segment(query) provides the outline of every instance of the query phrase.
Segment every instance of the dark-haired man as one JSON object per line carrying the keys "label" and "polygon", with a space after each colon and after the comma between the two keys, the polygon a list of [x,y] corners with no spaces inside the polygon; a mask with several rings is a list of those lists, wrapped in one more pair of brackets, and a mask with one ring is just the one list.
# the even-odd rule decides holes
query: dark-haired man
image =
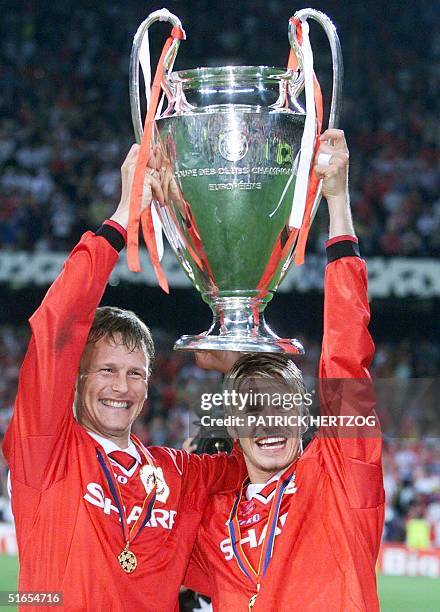
{"label": "dark-haired man", "polygon": [[[20,374],[19,387],[13,417],[4,441],[4,452],[10,467],[12,490],[12,502],[18,542],[20,569],[18,589],[41,593],[38,610],[45,592],[60,592],[64,610],[124,611],[169,612],[176,608],[179,589],[208,494],[238,484],[240,462],[236,458],[192,456],[185,452],[158,448],[147,449],[131,432],[131,426],[141,410],[147,397],[148,381],[154,351],[150,331],[133,313],[114,308],[97,308],[112,270],[125,243],[131,186],[139,148],[134,144],[122,167],[122,198],[115,213],[95,234],[87,232],[66,261],[63,270],[30,320],[32,337]],[[143,208],[149,205],[153,194],[160,201],[163,197],[157,172],[152,169],[147,177]],[[44,603],[59,603],[59,595],[46,595]]]}
{"label": "dark-haired man", "polygon": [[[300,420],[297,428],[288,434],[267,422],[250,432],[236,431],[248,471],[248,477],[237,491],[212,496],[205,511],[185,584],[190,588],[210,596],[215,612],[257,611],[272,612],[373,612],[379,610],[375,576],[375,569],[384,519],[384,498],[381,464],[381,439],[375,419],[368,369],[375,348],[368,331],[369,311],[365,263],[360,259],[351,218],[347,187],[348,153],[343,132],[329,129],[321,138],[333,142],[321,144],[321,151],[331,157],[329,166],[317,165],[316,172],[323,179],[323,194],[329,203],[330,234],[327,246],[328,263],[325,274],[324,331],[319,372],[321,396],[321,414],[331,426],[323,426],[302,453]],[[263,391],[270,385],[282,393],[306,395],[301,375],[293,362],[284,356],[246,355],[234,363],[225,380],[226,388],[247,392],[257,382]],[[229,355],[205,354],[198,357],[201,366],[225,371]],[[348,417],[360,417],[355,423],[366,423],[350,429]],[[343,421],[330,421],[343,416]],[[256,412],[265,412],[261,405]]]}

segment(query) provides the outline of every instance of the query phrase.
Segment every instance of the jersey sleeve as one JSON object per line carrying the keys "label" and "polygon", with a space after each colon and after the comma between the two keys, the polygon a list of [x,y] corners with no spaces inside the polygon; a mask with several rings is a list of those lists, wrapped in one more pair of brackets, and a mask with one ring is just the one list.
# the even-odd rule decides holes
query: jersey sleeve
{"label": "jersey sleeve", "polygon": [[367,291],[367,274],[365,262],[359,257],[359,251],[356,242],[343,239],[337,242],[330,241],[327,251],[328,262],[325,273],[324,294],[324,327],[320,365],[320,378],[339,379],[361,379],[370,378],[369,369],[374,353],[374,344],[368,330],[370,315]]}
{"label": "jersey sleeve", "polygon": [[247,474],[246,468],[242,454],[237,445],[235,445],[232,454],[222,453],[213,455],[205,454],[199,455],[186,453],[186,479],[189,485],[193,485],[196,488],[201,486],[208,495],[224,492],[233,491],[240,487]]}
{"label": "jersey sleeve", "polygon": [[40,306],[30,319],[32,333],[30,343],[20,372],[18,390],[12,420],[6,433],[3,448],[11,470],[12,479],[37,489],[45,489],[64,475],[68,454],[67,442],[73,423],[73,407],[75,384],[81,357],[93,319],[95,311],[102,297],[109,276],[118,258],[117,250],[123,246],[124,237],[113,225],[103,225],[97,233],[87,232],[67,259],[60,274],[49,289]]}
{"label": "jersey sleeve", "polygon": [[209,571],[204,560],[204,556],[201,551],[201,546],[200,535],[198,537],[192,551],[189,563],[188,564],[183,584],[187,588],[204,595],[208,597],[212,597],[211,588],[209,577]]}
{"label": "jersey sleeve", "polygon": [[376,506],[383,498],[381,459],[381,433],[375,410],[374,392],[369,370],[374,352],[374,344],[368,330],[370,315],[367,291],[367,275],[365,262],[360,258],[357,243],[345,237],[340,240],[331,241],[327,248],[328,262],[325,274],[324,305],[324,330],[319,371],[320,387],[321,415],[343,417],[336,426],[321,428],[318,435],[322,454],[329,474],[340,481],[346,490],[352,505],[359,508]]}

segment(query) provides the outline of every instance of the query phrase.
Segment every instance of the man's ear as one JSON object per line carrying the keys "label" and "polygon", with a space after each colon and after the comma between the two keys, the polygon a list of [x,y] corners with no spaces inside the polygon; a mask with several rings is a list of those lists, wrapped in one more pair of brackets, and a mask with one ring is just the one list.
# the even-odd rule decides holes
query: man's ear
{"label": "man's ear", "polygon": [[81,385],[84,385],[84,380],[82,380],[84,376],[85,375],[81,374],[81,371],[79,371],[75,380],[74,390],[75,394],[75,396],[81,392]]}
{"label": "man's ear", "polygon": [[73,408],[73,414],[75,419],[78,420],[77,408],[78,396],[78,377],[75,383],[74,395]]}
{"label": "man's ear", "polygon": [[73,411],[74,416],[78,421],[78,408],[80,400],[80,391],[81,379],[81,375],[79,372],[75,380],[74,392]]}
{"label": "man's ear", "polygon": [[235,426],[231,426],[226,428],[228,433],[231,438],[235,441],[238,439],[238,431],[236,427]]}

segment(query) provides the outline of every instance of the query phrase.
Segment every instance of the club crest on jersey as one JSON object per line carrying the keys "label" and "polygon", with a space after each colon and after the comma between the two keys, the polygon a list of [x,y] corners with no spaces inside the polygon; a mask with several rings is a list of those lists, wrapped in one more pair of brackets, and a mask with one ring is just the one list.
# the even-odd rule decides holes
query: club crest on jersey
{"label": "club crest on jersey", "polygon": [[151,491],[157,482],[156,499],[164,504],[168,498],[170,492],[164,478],[162,469],[145,463],[140,470],[140,477],[148,496]]}

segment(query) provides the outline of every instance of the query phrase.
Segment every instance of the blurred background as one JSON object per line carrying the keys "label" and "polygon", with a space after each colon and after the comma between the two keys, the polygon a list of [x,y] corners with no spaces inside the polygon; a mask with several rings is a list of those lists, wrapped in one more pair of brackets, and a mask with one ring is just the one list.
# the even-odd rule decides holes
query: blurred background
{"label": "blurred background", "polygon": [[[27,319],[35,310],[66,255],[86,229],[96,229],[115,209],[120,193],[120,166],[133,139],[128,94],[128,62],[133,35],[142,20],[161,5],[136,1],[24,1],[1,5],[0,46],[0,439],[11,416],[19,368],[29,337]],[[345,68],[344,104],[341,122],[351,151],[350,186],[353,214],[363,256],[368,260],[371,277],[372,332],[377,348],[372,374],[379,379],[438,379],[440,360],[440,198],[439,141],[440,23],[435,0],[371,2],[306,2],[328,14],[337,26],[342,45]],[[418,593],[426,592],[422,577],[438,585],[440,578],[440,410],[435,400],[430,403],[432,430],[426,428],[424,404],[413,404],[403,429],[386,436],[384,460],[387,512],[380,571],[391,576],[381,594],[384,609],[429,610],[421,606]],[[161,293],[148,269],[141,279],[127,273],[124,261],[105,294],[104,303],[133,308],[152,328],[158,350],[147,410],[136,430],[145,443],[179,447],[187,434],[189,409],[208,375],[195,367],[191,355],[173,353],[170,348],[179,334],[199,332],[210,325],[210,313],[193,288],[174,270],[170,297]],[[182,0],[165,4],[181,18],[188,37],[181,45],[175,68],[180,69],[206,65],[286,65],[288,51],[287,26],[290,15],[303,6],[275,0],[231,1]],[[293,271],[267,311],[268,322],[281,335],[299,337],[308,353],[299,364],[311,378],[316,374],[322,328],[322,269],[328,218],[323,202],[311,232],[304,269]],[[0,553],[16,553],[6,486],[7,466],[0,457]],[[317,72],[327,100],[330,92],[330,55],[324,34],[312,23],[311,38]],[[151,45],[158,55],[169,29],[158,23],[150,32]],[[405,591],[404,582],[392,583],[399,575],[420,576],[417,583],[407,578],[408,592],[397,605],[392,593]],[[13,576],[15,569],[5,569],[4,576]]]}

